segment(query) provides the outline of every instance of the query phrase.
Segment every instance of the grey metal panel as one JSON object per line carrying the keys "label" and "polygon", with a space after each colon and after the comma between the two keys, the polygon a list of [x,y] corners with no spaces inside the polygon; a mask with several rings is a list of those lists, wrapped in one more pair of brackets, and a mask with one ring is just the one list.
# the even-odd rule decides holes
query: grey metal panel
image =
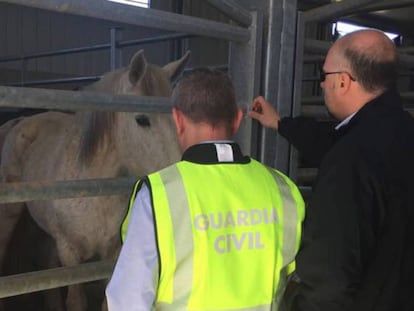
{"label": "grey metal panel", "polygon": [[[0,9],[0,42],[6,42],[6,38],[7,20],[7,13],[5,9]],[[0,46],[0,55],[4,50],[6,48],[4,44],[3,44],[1,45]]]}
{"label": "grey metal panel", "polygon": [[236,2],[232,0],[204,0],[216,8],[224,14],[241,25],[244,26],[250,26],[252,21],[252,18],[249,11],[246,10]]}
{"label": "grey metal panel", "polygon": [[2,0],[0,2],[4,2],[27,6],[60,12],[86,16],[135,25],[150,27],[172,31],[183,32],[239,42],[247,42],[250,36],[249,31],[243,28],[199,18],[188,16],[152,9],[148,9],[128,6],[108,1],[90,0],[86,1],[82,0],[74,0],[70,1],[60,0]]}
{"label": "grey metal panel", "polygon": [[[263,23],[263,14],[260,12],[252,12],[252,23],[249,29],[251,36],[251,40],[247,43],[242,44],[237,42],[231,42],[229,54],[229,73],[232,79],[235,89],[237,102],[243,109],[247,109],[251,102],[252,98],[258,94],[260,77],[261,61],[261,55],[260,50],[262,41]],[[245,118],[235,139],[241,146],[243,153],[250,154],[255,158],[256,145],[255,147],[256,140],[252,134],[252,120]]]}
{"label": "grey metal panel", "polygon": [[[48,12],[42,10],[38,10],[34,13],[36,13],[36,34],[35,38],[36,42],[36,50],[47,50],[51,49],[50,34],[51,34],[50,15]],[[49,60],[43,59],[36,60],[36,64],[38,71],[47,72],[51,72],[51,64]]]}
{"label": "grey metal panel", "polygon": [[6,37],[4,42],[7,42],[7,45],[5,47],[5,51],[8,55],[11,51],[21,48],[21,42],[19,41],[19,37],[20,37],[18,32],[20,28],[19,27],[19,23],[21,18],[18,17],[18,10],[14,7],[8,7],[7,9],[6,20]]}
{"label": "grey metal panel", "polygon": [[[51,50],[61,49],[66,46],[67,42],[66,33],[67,18],[62,16],[58,14],[51,14],[51,26],[52,24],[51,31]],[[61,73],[65,73],[65,65],[67,56],[64,55],[56,57],[50,57],[49,59],[51,63],[52,68],[52,72],[56,73],[60,72]]]}
{"label": "grey metal panel", "polygon": [[366,6],[373,3],[378,2],[378,0],[349,0],[345,1],[337,2],[334,3],[318,7],[314,9],[309,10],[304,13],[304,19],[307,21],[316,21],[329,20],[347,14],[352,13],[353,10]]}
{"label": "grey metal panel", "polygon": [[[297,1],[293,0],[269,0],[269,27],[267,39],[265,69],[264,92],[265,98],[275,105],[281,116],[290,116],[292,113],[292,95],[294,75],[295,49],[296,18],[297,12]],[[271,130],[262,130],[261,141],[261,160],[268,165],[275,167],[283,172],[288,173],[290,147],[286,140]]]}

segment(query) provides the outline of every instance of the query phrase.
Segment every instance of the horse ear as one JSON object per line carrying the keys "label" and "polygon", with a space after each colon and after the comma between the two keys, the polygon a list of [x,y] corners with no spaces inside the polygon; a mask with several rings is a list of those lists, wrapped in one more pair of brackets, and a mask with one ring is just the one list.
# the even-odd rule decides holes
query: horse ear
{"label": "horse ear", "polygon": [[144,74],[147,66],[147,62],[144,56],[144,50],[138,50],[140,51],[136,52],[132,58],[128,67],[129,70],[128,77],[131,84],[134,85],[139,81]]}
{"label": "horse ear", "polygon": [[187,51],[183,57],[179,59],[164,66],[163,68],[167,73],[169,76],[171,81],[175,81],[181,74],[190,58],[191,52]]}

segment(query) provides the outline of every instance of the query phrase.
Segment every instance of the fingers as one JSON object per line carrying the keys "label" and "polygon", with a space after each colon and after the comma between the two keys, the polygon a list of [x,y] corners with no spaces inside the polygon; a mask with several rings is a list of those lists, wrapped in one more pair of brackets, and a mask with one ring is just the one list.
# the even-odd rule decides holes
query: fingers
{"label": "fingers", "polygon": [[260,113],[253,110],[253,107],[252,110],[248,111],[247,114],[248,117],[258,120],[260,120],[261,116],[261,114]]}
{"label": "fingers", "polygon": [[252,105],[252,109],[253,111],[258,113],[261,114],[263,113],[263,105],[264,105],[266,101],[265,100],[262,96],[257,96],[253,101]]}
{"label": "fingers", "polygon": [[265,100],[263,96],[257,96],[253,101],[251,110],[247,112],[247,116],[252,118],[260,122],[263,126],[275,129],[277,130],[280,118],[277,112],[269,102]]}

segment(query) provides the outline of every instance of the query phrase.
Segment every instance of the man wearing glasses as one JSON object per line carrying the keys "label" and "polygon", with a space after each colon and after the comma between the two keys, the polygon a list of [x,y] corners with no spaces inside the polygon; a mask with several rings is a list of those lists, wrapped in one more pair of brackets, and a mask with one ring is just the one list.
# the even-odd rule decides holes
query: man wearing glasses
{"label": "man wearing glasses", "polygon": [[401,99],[395,88],[397,77],[397,52],[393,43],[382,32],[375,30],[363,30],[346,35],[335,42],[328,52],[320,75],[326,108],[339,123],[333,127],[300,118],[281,118],[276,110],[262,97],[256,98],[248,115],[257,120],[264,126],[277,130],[319,168],[312,196],[308,202],[302,245],[297,258],[297,275],[301,281],[292,302],[292,310],[321,311],[353,310],[398,311],[414,310],[414,244],[412,240],[414,233],[414,122],[411,116],[403,110]]}

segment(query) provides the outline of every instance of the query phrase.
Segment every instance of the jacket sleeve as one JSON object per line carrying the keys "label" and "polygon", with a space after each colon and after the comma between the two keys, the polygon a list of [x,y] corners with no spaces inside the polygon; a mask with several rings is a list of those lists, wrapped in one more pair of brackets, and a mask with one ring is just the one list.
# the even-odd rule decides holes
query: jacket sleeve
{"label": "jacket sleeve", "polygon": [[280,119],[278,132],[292,144],[299,152],[303,157],[306,166],[315,167],[319,167],[321,160],[323,157],[333,144],[333,140],[334,122],[320,122],[314,119],[302,117],[291,118],[290,117]]}

